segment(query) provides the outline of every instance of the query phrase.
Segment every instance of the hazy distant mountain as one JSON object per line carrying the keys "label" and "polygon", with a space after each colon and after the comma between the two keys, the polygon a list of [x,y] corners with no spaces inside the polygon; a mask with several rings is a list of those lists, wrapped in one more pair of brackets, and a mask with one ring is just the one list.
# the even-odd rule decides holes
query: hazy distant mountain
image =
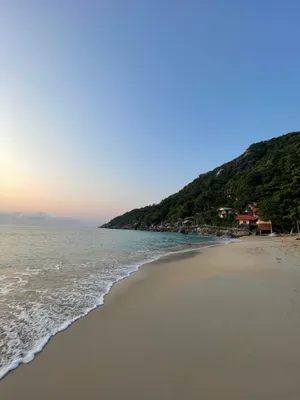
{"label": "hazy distant mountain", "polygon": [[61,217],[55,217],[51,216],[44,212],[30,213],[17,212],[11,213],[0,213],[0,225],[38,226],[97,226],[93,221],[86,221],[73,218]]}
{"label": "hazy distant mountain", "polygon": [[46,213],[42,212],[31,213],[15,212],[13,213],[9,213],[6,215],[10,215],[17,218],[34,218],[43,219],[47,219],[54,218],[52,217]]}

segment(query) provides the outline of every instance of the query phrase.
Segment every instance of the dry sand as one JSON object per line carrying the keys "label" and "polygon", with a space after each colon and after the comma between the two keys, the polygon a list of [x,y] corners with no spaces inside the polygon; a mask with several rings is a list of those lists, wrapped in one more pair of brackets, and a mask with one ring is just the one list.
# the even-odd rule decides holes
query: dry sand
{"label": "dry sand", "polygon": [[161,400],[193,399],[254,400],[300,400],[300,262],[299,255],[300,241],[292,239],[251,238],[238,243],[213,248],[178,259],[165,259],[147,266],[127,279],[117,284],[105,299],[106,304],[75,323],[67,330],[55,336],[33,362],[19,367],[0,382],[0,398],[4,400],[80,400],[84,399]]}

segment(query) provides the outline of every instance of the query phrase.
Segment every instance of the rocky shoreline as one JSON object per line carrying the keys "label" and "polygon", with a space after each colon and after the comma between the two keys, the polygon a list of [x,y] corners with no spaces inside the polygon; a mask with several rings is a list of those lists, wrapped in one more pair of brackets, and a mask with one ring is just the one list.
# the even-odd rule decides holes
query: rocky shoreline
{"label": "rocky shoreline", "polygon": [[184,234],[198,234],[202,236],[227,236],[232,238],[236,238],[249,235],[249,230],[231,227],[222,227],[206,225],[200,225],[196,223],[194,219],[188,218],[184,220],[180,220],[173,224],[169,223],[162,223],[155,225],[153,224],[149,226],[143,222],[134,222],[136,223],[120,226],[115,226],[108,223],[101,226],[101,228],[115,229],[132,230],[150,231],[159,232],[178,232]]}

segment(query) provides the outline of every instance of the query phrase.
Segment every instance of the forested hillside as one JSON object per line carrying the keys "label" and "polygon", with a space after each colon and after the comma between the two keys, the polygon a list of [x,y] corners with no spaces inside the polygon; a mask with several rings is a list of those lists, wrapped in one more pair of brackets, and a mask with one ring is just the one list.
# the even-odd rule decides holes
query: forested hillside
{"label": "forested hillside", "polygon": [[239,157],[211,171],[201,175],[177,193],[166,198],[159,203],[130,211],[113,219],[102,227],[115,228],[121,228],[127,225],[138,225],[149,226],[163,222],[174,223],[180,219],[188,217],[194,217],[198,224],[230,224],[233,220],[220,220],[217,211],[218,207],[231,207],[237,212],[241,212],[248,203],[257,203],[259,210],[260,217],[271,220],[276,224],[288,229],[294,225],[296,220],[300,218],[300,132],[293,132],[277,138],[253,144]]}

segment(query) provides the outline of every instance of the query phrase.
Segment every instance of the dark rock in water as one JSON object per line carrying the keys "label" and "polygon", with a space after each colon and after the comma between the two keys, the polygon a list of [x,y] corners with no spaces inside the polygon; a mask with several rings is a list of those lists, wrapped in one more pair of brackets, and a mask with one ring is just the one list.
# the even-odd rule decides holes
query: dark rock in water
{"label": "dark rock in water", "polygon": [[148,227],[146,223],[143,222],[140,224],[140,228],[138,229],[143,230],[148,230]]}
{"label": "dark rock in water", "polygon": [[187,234],[188,233],[185,228],[180,228],[178,232],[183,234]]}
{"label": "dark rock in water", "polygon": [[162,222],[156,225],[152,223],[149,227],[145,222],[136,222],[132,224],[125,225],[121,227],[104,225],[103,227],[106,227],[112,229],[135,230],[142,230],[158,232],[178,232],[184,234],[198,234],[204,236],[218,236],[216,237],[226,236],[231,238],[235,238],[243,236],[247,236],[249,234],[249,230],[245,229],[235,228],[220,227],[205,225],[198,225],[193,218],[187,218],[184,220],[178,220],[173,223],[166,222]]}

